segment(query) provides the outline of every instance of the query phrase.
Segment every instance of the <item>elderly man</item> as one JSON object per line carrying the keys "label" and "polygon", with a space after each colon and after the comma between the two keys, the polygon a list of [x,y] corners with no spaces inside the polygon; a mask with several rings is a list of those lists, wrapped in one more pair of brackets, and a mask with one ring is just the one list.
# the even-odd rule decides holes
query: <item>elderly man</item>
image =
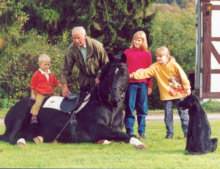
{"label": "elderly man", "polygon": [[105,64],[109,61],[106,53],[103,47],[103,44],[98,41],[87,36],[85,29],[82,27],[74,27],[72,30],[72,37],[73,41],[68,48],[64,58],[63,63],[61,70],[61,83],[63,84],[62,91],[62,96],[67,97],[69,93],[67,77],[71,75],[73,67],[76,64],[80,71],[79,72],[79,80],[80,90],[90,90],[91,88],[94,84],[98,84],[100,82],[99,78],[101,74],[101,70]]}

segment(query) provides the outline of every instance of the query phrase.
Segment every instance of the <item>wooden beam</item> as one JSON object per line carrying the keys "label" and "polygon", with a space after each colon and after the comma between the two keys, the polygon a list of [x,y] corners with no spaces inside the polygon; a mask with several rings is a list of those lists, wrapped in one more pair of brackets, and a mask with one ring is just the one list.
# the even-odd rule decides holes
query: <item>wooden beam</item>
{"label": "wooden beam", "polygon": [[220,64],[220,55],[217,51],[212,42],[211,44],[211,51],[219,64]]}
{"label": "wooden beam", "polygon": [[201,2],[210,2],[210,0],[201,0]]}
{"label": "wooden beam", "polygon": [[220,5],[213,5],[212,8],[212,10],[220,10]]}
{"label": "wooden beam", "polygon": [[220,74],[220,69],[211,69],[210,72],[212,74]]}
{"label": "wooden beam", "polygon": [[207,93],[203,93],[203,98],[219,98],[220,94],[220,92],[211,92],[213,93],[209,92],[205,92]]}

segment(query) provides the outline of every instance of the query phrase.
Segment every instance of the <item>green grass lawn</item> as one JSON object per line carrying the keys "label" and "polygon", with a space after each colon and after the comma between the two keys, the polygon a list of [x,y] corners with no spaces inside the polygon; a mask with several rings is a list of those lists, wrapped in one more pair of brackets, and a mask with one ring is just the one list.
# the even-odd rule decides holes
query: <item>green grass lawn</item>
{"label": "green grass lawn", "polygon": [[[147,148],[146,150],[138,150],[129,144],[121,143],[112,143],[108,145],[99,145],[91,143],[73,144],[58,144],[44,143],[37,145],[31,142],[27,142],[27,146],[23,147],[13,146],[7,143],[0,141],[0,168],[141,168],[170,169],[207,169],[220,168],[219,162],[220,156],[220,152],[219,148],[213,153],[202,155],[185,155],[184,152],[186,139],[178,139],[179,136],[184,137],[180,126],[180,122],[174,122],[174,138],[168,140],[163,137],[166,135],[164,122],[148,122],[146,129],[147,140],[143,141]],[[216,137],[220,138],[219,125],[220,127],[220,121],[211,121],[212,133],[212,137]],[[0,125],[0,133],[3,133],[5,129],[4,125]]]}

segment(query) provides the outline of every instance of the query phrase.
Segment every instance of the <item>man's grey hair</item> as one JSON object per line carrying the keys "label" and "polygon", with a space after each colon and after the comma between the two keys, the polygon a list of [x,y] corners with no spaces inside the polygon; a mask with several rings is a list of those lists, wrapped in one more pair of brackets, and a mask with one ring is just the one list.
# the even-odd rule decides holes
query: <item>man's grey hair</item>
{"label": "man's grey hair", "polygon": [[72,29],[72,34],[75,32],[81,32],[82,34],[86,34],[86,31],[83,26],[77,26]]}

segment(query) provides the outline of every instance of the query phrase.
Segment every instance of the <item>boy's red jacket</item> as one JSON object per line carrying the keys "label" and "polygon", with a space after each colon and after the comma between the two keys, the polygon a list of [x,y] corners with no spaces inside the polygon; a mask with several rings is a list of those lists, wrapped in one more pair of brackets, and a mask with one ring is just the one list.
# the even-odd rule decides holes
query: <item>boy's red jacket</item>
{"label": "boy's red jacket", "polygon": [[46,75],[42,74],[39,70],[37,71],[33,74],[30,86],[30,88],[36,90],[37,93],[40,94],[53,94],[53,87],[56,87],[59,83],[55,76],[54,76],[52,72],[49,73],[49,81],[47,81]]}

